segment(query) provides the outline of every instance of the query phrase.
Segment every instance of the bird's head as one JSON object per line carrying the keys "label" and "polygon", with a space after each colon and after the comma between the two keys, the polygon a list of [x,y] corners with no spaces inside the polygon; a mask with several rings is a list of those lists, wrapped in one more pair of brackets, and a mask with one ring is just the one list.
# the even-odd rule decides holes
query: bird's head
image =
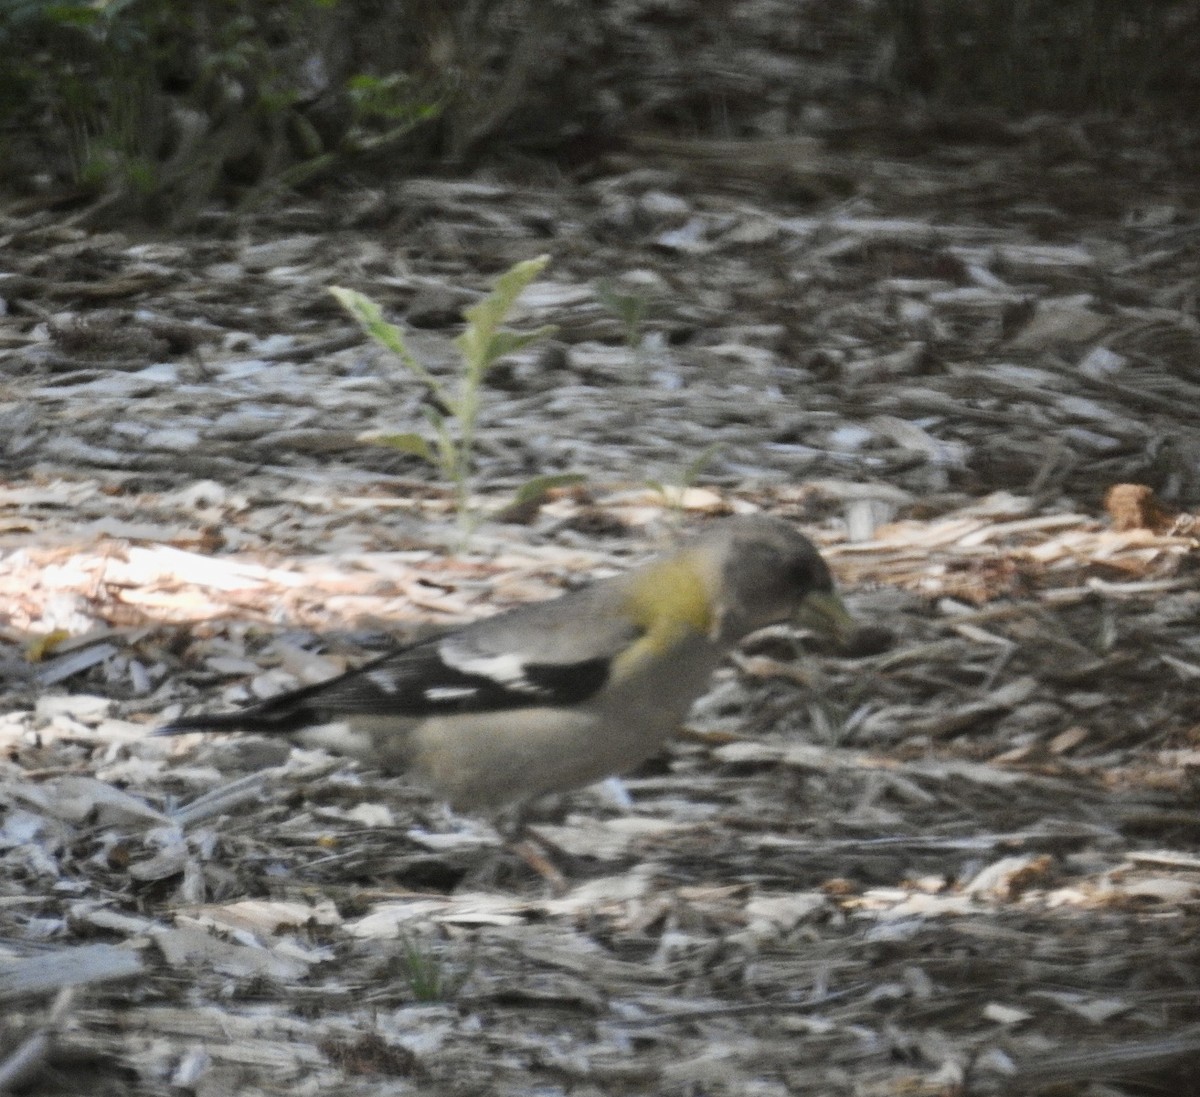
{"label": "bird's head", "polygon": [[720,576],[716,629],[723,638],[734,639],[771,624],[796,623],[841,643],[854,633],[855,623],[836,592],[830,570],[813,543],[785,520],[765,516],[730,519],[702,535],[696,544],[719,562]]}

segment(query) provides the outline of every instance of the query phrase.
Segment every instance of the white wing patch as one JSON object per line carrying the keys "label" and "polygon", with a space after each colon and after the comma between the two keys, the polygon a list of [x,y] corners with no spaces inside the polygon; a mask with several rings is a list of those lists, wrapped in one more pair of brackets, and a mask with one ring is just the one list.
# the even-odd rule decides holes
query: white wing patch
{"label": "white wing patch", "polygon": [[378,668],[365,674],[366,678],[384,693],[394,696],[399,690],[399,684],[390,670],[383,668]]}
{"label": "white wing patch", "polygon": [[431,702],[443,702],[461,700],[475,696],[479,692],[476,688],[468,686],[447,686],[443,687],[428,687],[423,691],[425,699]]}
{"label": "white wing patch", "polygon": [[449,667],[465,674],[485,678],[515,692],[537,695],[545,693],[544,689],[529,681],[525,674],[525,664],[520,656],[512,652],[486,654],[459,645],[451,638],[439,645],[439,653],[444,663]]}

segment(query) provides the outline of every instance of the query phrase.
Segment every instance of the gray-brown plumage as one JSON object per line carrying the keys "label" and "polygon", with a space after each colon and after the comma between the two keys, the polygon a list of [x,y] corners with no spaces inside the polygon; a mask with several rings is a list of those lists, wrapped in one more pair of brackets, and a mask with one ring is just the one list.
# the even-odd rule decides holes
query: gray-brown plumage
{"label": "gray-brown plumage", "polygon": [[851,623],[834,592],[829,570],[811,542],[782,519],[758,516],[717,521],[677,550],[636,569],[545,602],[519,607],[398,650],[331,680],[283,694],[236,713],[185,716],[159,729],[158,735],[202,731],[240,731],[286,735],[301,744],[348,754],[389,771],[414,772],[457,809],[492,810],[549,792],[564,791],[631,769],[655,752],[676,729],[722,659],[747,634],[772,623],[799,621],[842,636]]}

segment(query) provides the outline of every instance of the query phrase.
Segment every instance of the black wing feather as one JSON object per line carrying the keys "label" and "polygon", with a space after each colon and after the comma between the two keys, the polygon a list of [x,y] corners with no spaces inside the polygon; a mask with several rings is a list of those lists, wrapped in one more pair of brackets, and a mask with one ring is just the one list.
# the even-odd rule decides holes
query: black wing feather
{"label": "black wing feather", "polygon": [[417,719],[432,716],[518,708],[532,705],[572,705],[585,701],[604,685],[610,672],[610,659],[596,658],[570,663],[529,662],[522,665],[520,683],[508,683],[449,664],[441,655],[442,644],[457,639],[454,633],[384,655],[332,679],[281,694],[252,707],[226,714],[199,714],[180,718],[156,730],[156,735],[171,735],[197,731],[241,730],[286,735],[302,728],[352,716],[392,716]]}

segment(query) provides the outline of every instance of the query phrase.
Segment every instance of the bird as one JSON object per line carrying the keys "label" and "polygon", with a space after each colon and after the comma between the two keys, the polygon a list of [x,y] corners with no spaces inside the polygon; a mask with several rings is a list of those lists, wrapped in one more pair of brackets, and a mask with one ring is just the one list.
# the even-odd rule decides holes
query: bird
{"label": "bird", "polygon": [[456,812],[494,813],[628,772],[656,753],[679,726],[723,659],[747,635],[769,625],[793,622],[840,640],[853,631],[853,621],[837,594],[827,565],[812,542],[782,517],[752,515],[717,520],[670,552],[639,567],[544,601],[516,607],[391,651],[337,677],[283,693],[239,711],[182,716],[156,730],[160,736],[199,732],[243,732],[286,736],[297,744],[347,755],[388,772],[413,774]]}

